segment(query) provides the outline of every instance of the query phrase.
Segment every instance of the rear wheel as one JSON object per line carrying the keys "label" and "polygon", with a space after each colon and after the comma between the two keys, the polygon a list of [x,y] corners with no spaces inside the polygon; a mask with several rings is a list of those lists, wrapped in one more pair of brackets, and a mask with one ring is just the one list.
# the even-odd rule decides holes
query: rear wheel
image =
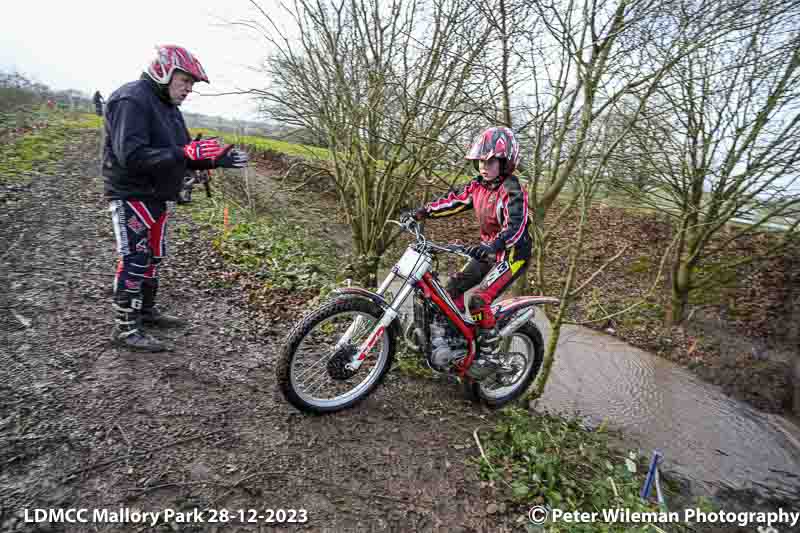
{"label": "rear wheel", "polygon": [[521,327],[510,336],[509,351],[503,354],[506,364],[515,369],[512,373],[498,373],[479,382],[469,381],[465,384],[467,396],[477,401],[482,401],[490,407],[499,408],[517,399],[525,393],[540,371],[543,360],[544,346],[541,331],[532,323],[527,323]]}
{"label": "rear wheel", "polygon": [[320,413],[330,413],[351,407],[371,393],[383,379],[390,368],[394,358],[395,342],[393,331],[388,328],[370,350],[361,366],[355,372],[345,367],[384,314],[382,308],[373,302],[363,298],[341,298],[332,301],[307,315],[291,332],[284,343],[277,369],[277,378],[280,390],[291,404],[304,411]]}

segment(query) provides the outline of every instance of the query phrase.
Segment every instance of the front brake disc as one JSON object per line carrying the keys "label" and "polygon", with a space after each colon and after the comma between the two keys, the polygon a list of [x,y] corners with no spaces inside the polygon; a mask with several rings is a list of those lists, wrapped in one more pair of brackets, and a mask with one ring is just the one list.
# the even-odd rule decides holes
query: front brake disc
{"label": "front brake disc", "polygon": [[334,353],[327,363],[327,372],[332,379],[341,381],[349,379],[357,373],[357,370],[351,370],[345,367],[353,358],[357,353],[358,348],[348,342]]}

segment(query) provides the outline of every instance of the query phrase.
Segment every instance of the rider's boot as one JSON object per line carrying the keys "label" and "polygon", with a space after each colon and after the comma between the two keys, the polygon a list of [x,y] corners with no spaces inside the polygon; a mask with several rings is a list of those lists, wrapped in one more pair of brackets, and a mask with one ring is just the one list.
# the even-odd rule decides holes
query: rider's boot
{"label": "rider's boot", "polygon": [[502,361],[498,358],[501,340],[494,316],[489,305],[481,299],[477,301],[479,308],[473,310],[473,318],[478,322],[477,349],[476,357],[466,373],[477,381],[484,379],[502,367]]}
{"label": "rider's boot", "polygon": [[503,365],[499,358],[500,338],[499,333],[496,327],[490,328],[481,328],[478,330],[477,343],[477,353],[475,359],[467,372],[468,375],[477,381],[481,380],[496,372]]}
{"label": "rider's boot", "polygon": [[123,291],[115,293],[113,305],[115,313],[115,324],[112,334],[112,343],[117,346],[135,351],[158,352],[165,351],[166,347],[159,341],[141,329],[141,314],[140,310],[141,300],[138,295],[132,295]]}
{"label": "rider's boot", "polygon": [[181,318],[164,313],[159,310],[155,303],[158,287],[158,280],[153,278],[143,280],[141,288],[142,292],[142,302],[141,319],[142,325],[164,329],[182,327],[188,323]]}

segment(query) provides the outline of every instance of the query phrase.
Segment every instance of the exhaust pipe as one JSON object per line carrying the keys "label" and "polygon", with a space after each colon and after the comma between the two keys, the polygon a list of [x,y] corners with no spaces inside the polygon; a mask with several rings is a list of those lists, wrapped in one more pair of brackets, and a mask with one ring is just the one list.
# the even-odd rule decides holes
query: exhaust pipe
{"label": "exhaust pipe", "polygon": [[521,327],[533,317],[535,313],[534,307],[530,307],[504,327],[499,333],[499,337],[506,337],[511,335]]}

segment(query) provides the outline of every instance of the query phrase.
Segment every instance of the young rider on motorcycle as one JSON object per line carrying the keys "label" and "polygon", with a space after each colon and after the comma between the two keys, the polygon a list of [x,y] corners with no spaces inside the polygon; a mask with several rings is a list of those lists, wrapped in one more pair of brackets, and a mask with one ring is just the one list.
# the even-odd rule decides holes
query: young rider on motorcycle
{"label": "young rider on motorcycle", "polygon": [[464,312],[464,293],[479,283],[469,302],[469,310],[479,327],[477,360],[483,359],[482,364],[498,365],[499,338],[491,305],[492,301],[527,270],[531,253],[531,238],[529,234],[527,196],[513,173],[519,163],[520,155],[519,145],[511,129],[503,127],[491,127],[478,134],[465,158],[473,161],[479,174],[461,189],[434,200],[408,214],[417,220],[446,217],[474,208],[480,227],[481,244],[468,247],[467,253],[473,257],[460,271],[449,278],[446,288],[460,310]]}

